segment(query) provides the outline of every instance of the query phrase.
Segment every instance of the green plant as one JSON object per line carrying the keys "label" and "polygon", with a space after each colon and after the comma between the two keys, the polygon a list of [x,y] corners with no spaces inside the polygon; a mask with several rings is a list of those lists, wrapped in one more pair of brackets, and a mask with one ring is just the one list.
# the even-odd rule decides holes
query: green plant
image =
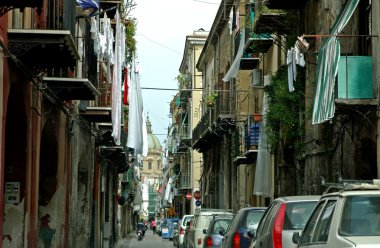
{"label": "green plant", "polygon": [[125,121],[128,121],[129,110],[129,106],[128,105],[124,105],[123,108],[123,116]]}
{"label": "green plant", "polygon": [[184,73],[180,73],[175,79],[178,83],[178,86],[180,89],[185,87],[186,88],[191,82],[191,74],[187,73],[183,74]]}
{"label": "green plant", "polygon": [[212,106],[215,104],[218,96],[219,95],[215,92],[211,92],[207,97],[207,105]]}
{"label": "green plant", "polygon": [[129,65],[131,63],[136,52],[136,41],[135,37],[136,31],[136,20],[131,18],[125,20],[125,35],[126,37],[125,42],[126,47],[125,51],[126,61]]}
{"label": "green plant", "polygon": [[[264,87],[264,89],[268,97],[266,116],[266,131],[269,143],[273,153],[280,148],[284,148],[289,149],[295,153],[293,155],[298,156],[302,153],[304,128],[304,79],[302,70],[299,70],[297,80],[294,84],[296,91],[290,93],[288,89],[287,67],[283,65],[273,76],[270,85]],[[290,156],[292,155],[288,154],[286,155]]]}

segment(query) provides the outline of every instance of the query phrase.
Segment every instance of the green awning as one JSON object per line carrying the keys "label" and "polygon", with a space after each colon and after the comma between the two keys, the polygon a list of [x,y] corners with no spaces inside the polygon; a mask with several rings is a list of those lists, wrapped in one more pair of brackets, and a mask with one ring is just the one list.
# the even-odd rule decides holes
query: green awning
{"label": "green awning", "polygon": [[347,24],[355,10],[360,0],[348,0],[345,5],[334,24],[329,36],[325,41],[318,54],[318,62],[316,74],[316,89],[314,101],[312,120],[312,124],[319,124],[327,121],[334,117],[335,108],[334,99],[334,95],[335,79],[337,74],[340,55],[340,44],[337,36]]}

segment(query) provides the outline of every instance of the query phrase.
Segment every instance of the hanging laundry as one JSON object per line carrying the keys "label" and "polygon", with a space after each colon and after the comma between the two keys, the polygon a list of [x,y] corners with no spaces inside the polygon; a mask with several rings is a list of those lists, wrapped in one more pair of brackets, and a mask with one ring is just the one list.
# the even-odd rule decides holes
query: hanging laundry
{"label": "hanging laundry", "polygon": [[295,90],[294,87],[294,82],[296,81],[297,73],[297,65],[304,67],[305,65],[304,55],[301,52],[297,46],[293,47],[287,51],[287,61],[286,61],[288,68],[288,86],[289,92],[293,92]]}

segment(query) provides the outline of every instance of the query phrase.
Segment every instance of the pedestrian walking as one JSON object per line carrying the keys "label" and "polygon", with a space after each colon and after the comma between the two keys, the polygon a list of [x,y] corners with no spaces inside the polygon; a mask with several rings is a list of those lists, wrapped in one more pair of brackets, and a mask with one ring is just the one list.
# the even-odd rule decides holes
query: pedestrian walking
{"label": "pedestrian walking", "polygon": [[153,229],[153,234],[157,233],[156,232],[156,222],[154,218],[151,223],[152,231]]}

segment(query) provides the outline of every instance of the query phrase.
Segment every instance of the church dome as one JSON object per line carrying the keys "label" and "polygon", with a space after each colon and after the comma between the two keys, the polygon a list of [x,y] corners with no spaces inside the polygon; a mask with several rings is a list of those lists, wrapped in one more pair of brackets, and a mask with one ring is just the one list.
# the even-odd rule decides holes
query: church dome
{"label": "church dome", "polygon": [[147,117],[146,125],[147,129],[147,136],[148,146],[149,152],[153,151],[160,152],[162,149],[162,147],[159,140],[158,139],[152,132],[152,125],[149,119],[149,117]]}

